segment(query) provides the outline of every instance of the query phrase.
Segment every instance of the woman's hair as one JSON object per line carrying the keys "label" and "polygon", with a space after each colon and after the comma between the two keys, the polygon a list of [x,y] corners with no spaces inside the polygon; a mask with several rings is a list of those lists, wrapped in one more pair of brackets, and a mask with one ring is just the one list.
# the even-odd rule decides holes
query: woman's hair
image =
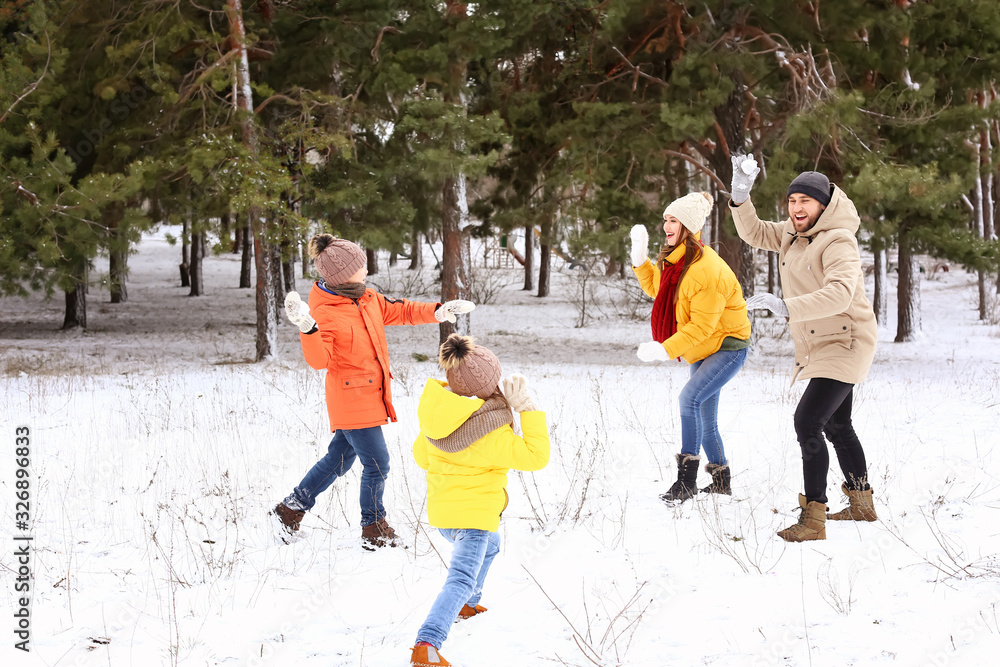
{"label": "woman's hair", "polygon": [[[678,285],[682,282],[687,272],[691,266],[702,258],[702,245],[690,231],[684,225],[680,225],[680,243],[685,244],[685,265],[678,280]],[[666,258],[673,252],[677,245],[665,245],[660,251],[657,257],[656,264],[658,268],[662,271],[666,264]],[[676,303],[677,294],[675,294],[675,301]]]}

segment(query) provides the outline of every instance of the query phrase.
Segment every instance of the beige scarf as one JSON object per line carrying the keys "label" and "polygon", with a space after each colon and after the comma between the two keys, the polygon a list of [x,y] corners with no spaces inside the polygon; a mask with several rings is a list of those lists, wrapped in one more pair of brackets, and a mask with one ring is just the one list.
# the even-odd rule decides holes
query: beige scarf
{"label": "beige scarf", "polygon": [[491,432],[505,425],[513,423],[513,415],[510,407],[505,399],[501,394],[497,393],[487,399],[483,405],[452,433],[446,437],[441,439],[426,438],[430,443],[439,449],[447,453],[456,453],[467,448],[474,442]]}

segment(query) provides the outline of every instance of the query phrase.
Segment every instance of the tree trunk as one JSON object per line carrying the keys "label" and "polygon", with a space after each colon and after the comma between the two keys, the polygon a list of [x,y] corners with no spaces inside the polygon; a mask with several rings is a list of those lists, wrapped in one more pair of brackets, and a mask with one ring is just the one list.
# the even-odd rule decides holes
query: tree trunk
{"label": "tree trunk", "polygon": [[368,275],[378,275],[378,263],[377,250],[370,248],[365,248]]}
{"label": "tree trunk", "polygon": [[880,243],[875,245],[873,249],[874,259],[874,284],[873,307],[877,322],[884,325],[886,321],[888,311],[887,288],[888,283],[887,278],[887,255],[886,250],[883,244]]}
{"label": "tree trunk", "polygon": [[78,328],[86,329],[87,325],[86,293],[87,289],[87,271],[84,267],[75,272],[75,286],[73,290],[65,292],[65,314],[62,329],[67,330]]}
{"label": "tree trunk", "polygon": [[534,287],[533,283],[534,279],[534,254],[533,250],[534,246],[533,240],[534,226],[528,223],[524,228],[525,237],[524,260],[524,284],[522,289],[525,291],[531,291]]}
{"label": "tree trunk", "polygon": [[551,220],[546,219],[541,225],[540,234],[541,234],[539,258],[539,270],[538,287],[536,296],[541,297],[545,297],[549,296],[549,280],[551,260],[551,247],[553,231],[553,224]]}
{"label": "tree trunk", "polygon": [[200,231],[191,233],[191,247],[189,272],[190,280],[190,289],[189,296],[204,296],[203,268],[204,248],[206,243],[204,231]]}
{"label": "tree trunk", "polygon": [[[457,299],[468,299],[469,278],[471,270],[471,253],[469,237],[465,232],[469,219],[465,174],[459,169],[455,175],[444,179],[442,190],[442,301]],[[465,103],[463,92],[466,84],[467,64],[461,55],[452,50],[447,65],[447,87],[443,98],[446,103],[464,107]],[[439,338],[442,343],[453,332],[468,336],[471,330],[470,314],[458,315],[456,324],[445,322],[441,324]],[[445,9],[449,24],[456,27],[467,18],[467,5],[459,0],[445,0]],[[464,150],[464,146],[454,146],[457,152]]]}
{"label": "tree trunk", "polygon": [[[464,227],[467,222],[467,206],[463,206],[465,202],[465,176],[460,174],[456,177],[446,177],[442,191],[442,302],[457,299],[468,299],[468,281],[470,258],[470,244],[468,236],[464,234]],[[440,342],[443,342],[453,331],[467,336],[471,329],[469,315],[459,315],[456,323],[443,322],[440,326]]]}
{"label": "tree trunk", "polygon": [[[264,223],[259,209],[253,205],[248,210],[249,223],[253,236],[256,277],[256,361],[274,358],[277,354],[277,305],[275,297],[275,287],[277,280],[276,269],[272,261],[273,255],[268,249]],[[253,117],[254,112],[241,0],[227,0],[226,10],[230,31],[230,42],[238,52],[235,62],[235,106],[244,113],[241,121],[242,141],[249,151],[252,160],[258,151],[258,142]]]}
{"label": "tree trunk", "polygon": [[726,214],[728,202],[721,206],[717,201],[712,216],[715,220],[716,236],[718,246],[717,250],[719,254],[733,270],[745,294],[753,294],[755,289],[754,284],[755,271],[754,254],[754,249],[737,236],[733,236],[727,233],[719,217]]}
{"label": "tree trunk", "polygon": [[109,278],[110,302],[114,304],[127,302],[127,289],[126,285],[127,273],[128,242],[125,234],[121,227],[124,217],[124,204],[116,203],[104,208],[102,212],[103,220],[109,235]]}
{"label": "tree trunk", "polygon": [[897,330],[895,342],[908,342],[916,340],[921,333],[920,290],[920,277],[916,259],[912,252],[908,231],[900,229],[899,238],[897,302]]}
{"label": "tree trunk", "polygon": [[284,291],[286,293],[296,290],[296,281],[294,267],[294,258],[289,257],[289,258],[283,260],[281,265]]}
{"label": "tree trunk", "polygon": [[190,287],[189,256],[189,226],[187,220],[184,220],[182,224],[182,261],[179,267],[182,287]]}
{"label": "tree trunk", "polygon": [[[739,72],[732,72],[734,88],[724,103],[712,110],[717,124],[726,141],[719,141],[712,152],[706,156],[716,176],[724,183],[730,183],[732,178],[731,154],[744,150],[746,143],[745,100],[746,87]],[[738,237],[730,235],[724,223],[728,210],[728,198],[715,191],[714,196],[713,219],[715,234],[716,249],[733,270],[745,294],[752,294],[754,290],[754,250]]]}
{"label": "tree trunk", "polygon": [[253,236],[250,225],[247,224],[240,227],[241,247],[242,253],[241,257],[240,288],[251,288],[251,273],[253,258]]}
{"label": "tree trunk", "polygon": [[129,254],[125,251],[114,249],[109,252],[109,271],[110,293],[110,300],[111,304],[124,303],[128,301],[126,278],[128,271],[127,258]]}
{"label": "tree trunk", "polygon": [[778,252],[767,251],[767,291],[778,296]]}
{"label": "tree trunk", "polygon": [[[276,357],[277,321],[275,302],[275,292],[277,287],[276,272],[273,265],[273,257],[268,246],[262,238],[264,232],[263,225],[259,222],[252,225],[256,276],[255,307],[257,318],[255,360],[260,361]],[[257,213],[255,208],[251,208],[250,215],[254,217]]]}
{"label": "tree trunk", "polygon": [[422,250],[420,238],[421,235],[419,231],[415,229],[412,236],[410,262],[408,269],[411,270],[417,270],[422,264]]}
{"label": "tree trunk", "polygon": [[237,226],[234,231],[234,238],[231,250],[232,254],[240,253],[243,249],[244,245],[244,226]]}
{"label": "tree trunk", "polygon": [[[219,244],[220,248],[224,247],[230,238],[231,226],[231,218],[230,213],[227,211],[221,215],[220,224]],[[235,252],[235,245],[233,245],[233,252]]]}
{"label": "tree trunk", "polygon": [[978,301],[979,305],[978,312],[980,321],[988,321],[988,308],[989,296],[988,292],[989,276],[985,270],[979,269],[977,272],[977,279]]}

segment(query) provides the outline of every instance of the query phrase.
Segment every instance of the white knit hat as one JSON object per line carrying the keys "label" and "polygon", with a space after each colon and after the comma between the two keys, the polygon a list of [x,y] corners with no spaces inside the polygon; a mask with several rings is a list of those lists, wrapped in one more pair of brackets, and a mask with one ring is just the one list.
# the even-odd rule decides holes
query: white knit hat
{"label": "white knit hat", "polygon": [[691,233],[696,234],[701,231],[708,216],[711,212],[713,207],[713,201],[710,194],[706,192],[694,192],[677,199],[666,207],[663,213],[664,218],[669,215],[678,219]]}

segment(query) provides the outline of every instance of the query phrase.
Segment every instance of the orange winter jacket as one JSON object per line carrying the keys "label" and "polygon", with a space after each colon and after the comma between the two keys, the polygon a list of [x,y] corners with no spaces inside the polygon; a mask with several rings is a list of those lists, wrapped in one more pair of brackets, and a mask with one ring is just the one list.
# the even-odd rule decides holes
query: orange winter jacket
{"label": "orange winter jacket", "polygon": [[299,334],[305,360],[309,366],[318,370],[327,369],[325,388],[331,430],[368,428],[397,420],[391,401],[391,373],[384,325],[410,325],[436,323],[434,312],[440,304],[390,299],[369,288],[357,302],[349,298],[334,294],[315,282],[308,298],[310,312],[319,330],[310,334]]}

